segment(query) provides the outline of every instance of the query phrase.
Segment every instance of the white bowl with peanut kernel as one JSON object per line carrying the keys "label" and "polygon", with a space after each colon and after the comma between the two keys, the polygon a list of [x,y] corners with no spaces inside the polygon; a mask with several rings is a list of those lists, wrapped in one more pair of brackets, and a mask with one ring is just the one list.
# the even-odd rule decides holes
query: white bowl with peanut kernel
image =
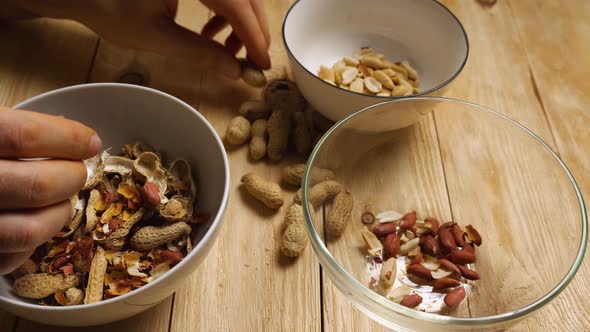
{"label": "white bowl with peanut kernel", "polygon": [[117,83],[100,83],[74,86],[46,93],[19,104],[16,108],[63,116],[84,123],[98,132],[107,151],[87,161],[88,180],[84,189],[72,199],[73,217],[52,240],[40,247],[28,261],[30,266],[21,268],[11,276],[0,277],[0,308],[27,319],[53,325],[83,326],[103,324],[126,318],[146,310],[171,295],[203,260],[214,243],[221,225],[229,194],[229,170],[227,157],[222,142],[211,125],[191,106],[172,96],[150,88]]}
{"label": "white bowl with peanut kernel", "polygon": [[[289,56],[293,77],[306,100],[321,113],[332,120],[337,121],[367,106],[390,99],[404,98],[422,95],[442,95],[445,87],[459,75],[467,60],[469,49],[466,33],[458,19],[441,4],[433,0],[372,0],[366,1],[344,0],[328,0],[324,1],[300,0],[293,5],[286,16],[283,26],[283,38]],[[345,57],[350,61],[342,62]]]}

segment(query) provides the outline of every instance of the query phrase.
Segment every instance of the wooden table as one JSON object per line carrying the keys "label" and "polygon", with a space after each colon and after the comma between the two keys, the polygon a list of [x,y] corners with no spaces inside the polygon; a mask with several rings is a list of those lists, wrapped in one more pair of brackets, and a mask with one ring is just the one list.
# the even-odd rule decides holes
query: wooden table
{"label": "wooden table", "polygon": [[[352,307],[324,276],[310,246],[296,264],[288,264],[277,254],[283,213],[272,214],[255,207],[237,188],[241,174],[254,169],[279,177],[280,165],[247,162],[247,148],[229,150],[232,178],[231,197],[224,226],[215,247],[200,267],[175,294],[147,312],[132,318],[105,326],[88,328],[84,331],[304,331],[371,331],[384,329]],[[572,170],[586,197],[590,197],[590,111],[590,57],[587,50],[590,43],[590,1],[569,1],[501,0],[493,6],[484,7],[474,0],[444,0],[445,4],[459,17],[468,32],[471,48],[470,58],[463,72],[453,84],[447,96],[471,101],[502,111],[535,132],[558,152]],[[158,56],[115,47],[77,23],[49,20],[38,20],[30,22],[1,23],[0,38],[3,45],[0,55],[0,104],[13,105],[27,98],[54,89],[87,82],[127,82],[146,85],[172,94],[195,106],[221,133],[241,102],[257,92],[240,83],[221,80],[216,73],[195,71],[180,63]],[[590,297],[586,294],[590,286],[590,261],[586,259],[580,271],[566,291],[544,310],[513,330],[518,331],[580,331],[590,329]],[[278,78],[288,72],[286,55],[281,40],[281,21],[293,0],[268,0],[267,4],[273,40],[271,51],[274,67],[269,76]],[[178,22],[197,31],[212,14],[195,0],[181,1]],[[63,332],[71,329],[43,326],[0,311],[0,330],[21,332],[38,330]]]}

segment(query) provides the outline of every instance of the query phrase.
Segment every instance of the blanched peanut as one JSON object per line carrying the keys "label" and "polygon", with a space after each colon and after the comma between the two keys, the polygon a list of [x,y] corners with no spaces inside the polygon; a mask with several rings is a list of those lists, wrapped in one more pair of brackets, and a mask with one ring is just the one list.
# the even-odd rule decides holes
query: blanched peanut
{"label": "blanched peanut", "polygon": [[350,91],[356,92],[359,93],[363,93],[364,87],[364,83],[363,79],[359,78],[355,78],[355,79],[350,85]]}
{"label": "blanched peanut", "polygon": [[403,67],[407,72],[407,76],[409,80],[417,80],[417,73],[415,69],[407,62],[409,61],[402,61],[401,63],[401,67]]}
{"label": "blanched peanut", "polygon": [[366,77],[364,80],[364,85],[366,88],[366,89],[375,94],[380,92],[382,88],[382,84],[373,77]]}
{"label": "blanched peanut", "polygon": [[318,75],[318,77],[324,80],[333,84],[335,83],[335,76],[333,71],[329,68],[325,66],[321,66]]}
{"label": "blanched peanut", "polygon": [[[354,53],[352,57],[346,56],[339,60],[332,68],[337,68],[343,74],[336,73],[333,83],[342,89],[369,95],[376,95],[382,97],[387,97],[392,96],[396,97],[409,95],[419,93],[419,81],[417,71],[406,61],[398,62],[394,63],[386,59],[384,53],[373,53],[372,49],[367,47],[361,49]],[[327,67],[321,66],[320,71],[320,78],[331,81]],[[407,85],[407,87],[396,87],[401,85]]]}
{"label": "blanched peanut", "polygon": [[357,76],[359,71],[356,67],[348,67],[342,74],[342,84],[347,85],[351,83]]}
{"label": "blanched peanut", "polygon": [[393,64],[393,62],[390,66],[391,69],[400,74],[401,74],[403,79],[406,80],[408,79],[408,71],[404,68],[396,64]]}
{"label": "blanched peanut", "polygon": [[386,68],[382,60],[375,56],[371,55],[367,55],[360,59],[360,63],[365,66],[369,68],[379,69],[383,69]]}
{"label": "blanched peanut", "polygon": [[394,88],[394,84],[390,77],[383,71],[381,70],[377,70],[373,72],[373,77],[382,84],[385,88],[390,89],[390,90]]}

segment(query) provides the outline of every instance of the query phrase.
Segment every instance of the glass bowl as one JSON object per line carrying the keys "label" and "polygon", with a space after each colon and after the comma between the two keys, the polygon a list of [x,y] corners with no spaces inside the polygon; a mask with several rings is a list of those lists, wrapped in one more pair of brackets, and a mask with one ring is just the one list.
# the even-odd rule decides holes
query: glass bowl
{"label": "glass bowl", "polygon": [[[571,173],[551,147],[528,129],[498,112],[469,102],[435,97],[421,97],[385,102],[368,107],[339,122],[325,134],[314,150],[308,162],[303,185],[303,209],[312,246],[325,272],[339,290],[358,308],[383,325],[399,331],[440,331],[491,330],[511,325],[542,308],[564,290],[580,267],[586,247],[588,227],[585,206],[579,189]],[[471,266],[482,278],[468,284],[468,295],[459,307],[444,314],[430,313],[404,307],[375,292],[369,287],[370,279],[368,267],[374,264],[369,257],[360,232],[366,225],[361,222],[361,215],[369,209],[376,212],[392,210],[404,213],[415,210],[419,219],[434,217],[443,222],[452,220],[463,226],[471,224],[480,232],[484,243],[476,250],[477,261]],[[334,238],[325,236],[324,220],[331,212],[330,202],[316,209],[308,200],[312,173],[317,167],[331,169],[355,199],[350,222],[340,237]],[[398,270],[397,278],[404,277]]]}

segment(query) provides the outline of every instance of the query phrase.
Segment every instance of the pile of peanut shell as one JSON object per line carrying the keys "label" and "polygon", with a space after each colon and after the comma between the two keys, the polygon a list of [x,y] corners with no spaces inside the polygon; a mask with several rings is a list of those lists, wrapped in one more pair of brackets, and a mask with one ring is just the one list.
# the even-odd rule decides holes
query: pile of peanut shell
{"label": "pile of peanut shell", "polygon": [[160,154],[142,143],[124,145],[120,156],[110,155],[107,151],[85,161],[88,177],[83,190],[71,198],[72,216],[68,223],[53,239],[38,247],[34,253],[20,268],[13,272],[15,293],[22,297],[38,300],[40,304],[64,306],[93,303],[125,294],[155,280],[181,261],[191,250],[193,240],[190,235],[197,226],[208,219],[208,214],[196,211],[197,187],[192,175],[190,163],[183,159],[174,160],[165,169]]}
{"label": "pile of peanut shell", "polygon": [[427,218],[423,220],[418,220],[415,210],[403,215],[394,211],[386,211],[376,215],[368,210],[361,218],[362,222],[366,224],[376,223],[370,228],[361,230],[361,235],[367,247],[368,254],[376,263],[381,264],[378,280],[372,276],[368,286],[393,301],[410,308],[415,308],[422,303],[422,297],[404,282],[398,282],[398,286],[394,287],[396,279],[404,280],[397,275],[399,258],[404,258],[406,275],[413,284],[431,286],[431,291],[444,294],[444,303],[448,309],[455,309],[466,297],[466,292],[462,281],[477,280],[481,277],[477,272],[469,268],[469,264],[476,263],[475,246],[480,246],[482,242],[481,236],[472,225],[467,225],[463,230],[456,222],[447,222],[441,225],[436,218]]}

